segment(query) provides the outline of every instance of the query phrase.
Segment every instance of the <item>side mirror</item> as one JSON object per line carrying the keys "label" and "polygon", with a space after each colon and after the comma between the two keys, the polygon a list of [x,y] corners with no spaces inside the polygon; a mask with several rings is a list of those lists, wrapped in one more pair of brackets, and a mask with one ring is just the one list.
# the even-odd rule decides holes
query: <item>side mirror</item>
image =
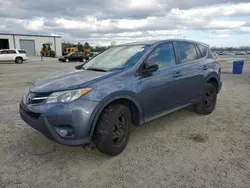
{"label": "side mirror", "polygon": [[150,73],[155,72],[159,69],[159,65],[154,63],[146,62],[145,63],[142,70],[143,73]]}
{"label": "side mirror", "polygon": [[76,67],[74,68],[78,70],[82,69],[83,65],[82,63],[81,65],[74,66]]}

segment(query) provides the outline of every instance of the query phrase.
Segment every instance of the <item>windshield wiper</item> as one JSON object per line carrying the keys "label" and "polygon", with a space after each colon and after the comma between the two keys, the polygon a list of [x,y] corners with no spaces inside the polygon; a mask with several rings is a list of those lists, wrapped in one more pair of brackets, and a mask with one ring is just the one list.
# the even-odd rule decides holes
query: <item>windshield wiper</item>
{"label": "windshield wiper", "polygon": [[107,70],[99,68],[89,68],[85,70],[97,71],[102,72],[107,72]]}

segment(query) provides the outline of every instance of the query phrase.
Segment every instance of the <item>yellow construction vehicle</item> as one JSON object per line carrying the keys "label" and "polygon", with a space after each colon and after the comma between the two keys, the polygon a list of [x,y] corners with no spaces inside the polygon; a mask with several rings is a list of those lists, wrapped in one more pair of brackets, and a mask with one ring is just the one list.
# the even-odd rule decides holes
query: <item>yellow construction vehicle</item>
{"label": "yellow construction vehicle", "polygon": [[90,57],[91,52],[91,48],[89,44],[86,42],[83,47],[83,52],[86,57]]}
{"label": "yellow construction vehicle", "polygon": [[62,55],[66,55],[70,53],[79,52],[83,52],[86,57],[90,57],[91,55],[91,48],[90,46],[87,42],[83,45],[79,43],[73,46],[77,46],[75,47],[71,47],[65,48],[62,50],[62,52],[63,50]]}
{"label": "yellow construction vehicle", "polygon": [[79,50],[75,47],[70,47],[72,48],[67,48],[63,50],[63,55],[66,55],[70,53],[73,53]]}
{"label": "yellow construction vehicle", "polygon": [[46,43],[42,45],[41,54],[41,56],[48,57],[55,57],[55,53],[51,48],[51,44],[50,43]]}

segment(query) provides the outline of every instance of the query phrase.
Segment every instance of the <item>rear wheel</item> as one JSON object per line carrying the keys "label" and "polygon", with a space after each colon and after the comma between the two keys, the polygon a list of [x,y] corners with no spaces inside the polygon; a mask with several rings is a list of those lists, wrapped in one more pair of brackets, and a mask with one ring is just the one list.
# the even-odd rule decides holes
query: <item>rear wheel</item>
{"label": "rear wheel", "polygon": [[127,144],[129,139],[131,128],[132,123],[132,119],[130,110],[127,106],[119,104],[115,104],[110,106],[105,109],[104,110],[98,121],[97,127],[95,131],[94,137],[97,149],[101,152],[108,155],[115,156],[119,154],[123,151]]}
{"label": "rear wheel", "polygon": [[215,108],[217,99],[217,91],[214,85],[210,83],[206,83],[202,91],[201,97],[201,101],[200,102],[196,107],[196,112],[201,114],[206,115],[211,114]]}
{"label": "rear wheel", "polygon": [[17,57],[15,60],[15,63],[19,64],[23,63],[23,59],[21,57]]}

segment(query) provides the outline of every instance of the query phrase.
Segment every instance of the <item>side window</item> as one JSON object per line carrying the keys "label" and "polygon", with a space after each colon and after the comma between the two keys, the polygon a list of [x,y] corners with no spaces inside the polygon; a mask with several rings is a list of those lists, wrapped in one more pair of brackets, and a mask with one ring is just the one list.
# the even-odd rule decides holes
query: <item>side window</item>
{"label": "side window", "polygon": [[197,58],[198,60],[198,57],[194,44],[186,42],[177,42],[178,51],[180,56],[180,63],[184,63],[196,60]]}
{"label": "side window", "polygon": [[22,54],[26,54],[26,51],[22,50],[18,50],[19,53]]}
{"label": "side window", "polygon": [[8,51],[4,50],[0,52],[2,53],[0,54],[8,54]]}
{"label": "side window", "polygon": [[154,49],[149,56],[146,61],[149,62],[155,63],[159,65],[159,69],[160,69],[171,66],[176,64],[175,54],[173,44],[171,43],[167,43],[159,46]]}
{"label": "side window", "polygon": [[216,58],[215,57],[210,49],[208,49],[208,53],[207,58],[212,59]]}
{"label": "side window", "polygon": [[200,45],[199,44],[197,45],[199,49],[201,54],[201,58],[203,58],[207,56],[207,52],[208,48],[206,46]]}
{"label": "side window", "polygon": [[8,54],[16,54],[16,51],[14,50],[8,50]]}

